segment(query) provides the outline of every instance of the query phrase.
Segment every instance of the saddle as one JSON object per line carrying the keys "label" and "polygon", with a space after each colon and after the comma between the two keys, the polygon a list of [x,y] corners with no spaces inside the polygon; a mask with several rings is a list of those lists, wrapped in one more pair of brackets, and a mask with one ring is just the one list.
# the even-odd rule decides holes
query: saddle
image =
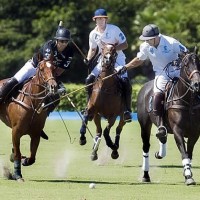
{"label": "saddle", "polygon": [[[179,79],[176,77],[171,81],[169,81],[166,85],[164,96],[164,103],[163,101],[164,107],[164,114],[172,104],[172,103],[173,102],[168,100],[171,99],[173,94],[174,88],[174,87]],[[147,104],[149,105],[148,108],[148,112],[150,113],[153,109],[153,96],[152,94],[148,100],[149,103]]]}
{"label": "saddle", "polygon": [[164,102],[164,111],[165,113],[172,104],[174,102],[169,100],[172,99],[174,90],[174,88],[179,79],[180,78],[176,77],[171,80],[173,81],[169,81],[166,86]]}

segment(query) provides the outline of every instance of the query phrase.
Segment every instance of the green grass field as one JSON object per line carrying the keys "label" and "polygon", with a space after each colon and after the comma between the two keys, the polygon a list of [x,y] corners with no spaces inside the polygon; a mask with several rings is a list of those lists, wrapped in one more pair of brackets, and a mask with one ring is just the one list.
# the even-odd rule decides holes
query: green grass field
{"label": "green grass field", "polygon": [[[197,183],[197,186],[185,186],[180,155],[174,141],[173,136],[168,136],[168,148],[167,157],[162,160],[158,160],[154,158],[154,154],[158,149],[158,141],[152,131],[151,143],[150,160],[151,169],[150,172],[152,183],[148,184],[141,183],[142,145],[140,137],[140,129],[137,122],[133,122],[125,126],[121,136],[120,147],[119,151],[120,157],[116,160],[112,160],[110,156],[111,151],[106,146],[103,138],[99,150],[99,159],[93,163],[90,159],[91,150],[93,143],[91,136],[87,133],[87,139],[88,143],[84,146],[79,146],[79,129],[81,124],[80,120],[65,121],[74,144],[70,144],[69,137],[61,120],[47,120],[45,130],[48,134],[50,139],[46,141],[42,139],[38,151],[36,162],[34,165],[27,167],[22,167],[22,172],[25,182],[19,183],[15,181],[7,180],[1,175],[0,180],[0,199],[3,200],[94,200],[165,200],[173,199],[180,200],[199,200],[200,196],[200,161],[199,156],[200,150],[198,142],[194,151],[193,168],[193,172],[194,178]],[[0,152],[0,157],[1,165],[7,166],[13,171],[13,164],[9,162],[9,156],[12,148],[10,129],[0,122],[1,129]],[[24,136],[21,141],[21,149],[23,154],[28,156],[29,150],[29,142],[30,140],[28,136]],[[91,121],[88,126],[94,135],[95,129],[93,123]],[[89,184],[93,182],[97,184],[95,189],[89,189]],[[112,137],[114,138],[115,127],[111,132]],[[105,120],[102,124],[105,125]]]}

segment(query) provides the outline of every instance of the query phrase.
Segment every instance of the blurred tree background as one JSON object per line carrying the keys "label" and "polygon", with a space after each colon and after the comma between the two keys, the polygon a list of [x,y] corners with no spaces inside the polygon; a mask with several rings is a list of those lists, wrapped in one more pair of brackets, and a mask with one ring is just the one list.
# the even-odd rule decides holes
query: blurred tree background
{"label": "blurred tree background", "polygon": [[[34,52],[46,41],[54,37],[59,21],[62,20],[65,26],[71,31],[73,39],[86,56],[88,48],[88,40],[89,32],[94,28],[95,24],[92,20],[93,14],[96,9],[101,7],[107,10],[109,18],[109,22],[120,27],[127,37],[129,47],[125,52],[128,62],[136,55],[140,42],[138,38],[144,26],[150,23],[154,23],[159,26],[161,33],[175,37],[191,50],[197,45],[200,38],[200,23],[199,19],[200,5],[200,0],[167,0],[163,1],[157,0],[150,0],[146,1],[140,0],[100,0],[98,1],[92,0],[11,0],[0,0],[0,79],[12,76],[22,67],[27,60],[31,58]],[[76,54],[70,69],[63,74],[62,79],[64,82],[83,83],[87,75],[87,68],[83,62],[83,58],[75,48]],[[146,62],[142,68],[132,70],[128,73],[132,79],[139,74],[148,77],[150,80],[153,76],[150,63]]]}

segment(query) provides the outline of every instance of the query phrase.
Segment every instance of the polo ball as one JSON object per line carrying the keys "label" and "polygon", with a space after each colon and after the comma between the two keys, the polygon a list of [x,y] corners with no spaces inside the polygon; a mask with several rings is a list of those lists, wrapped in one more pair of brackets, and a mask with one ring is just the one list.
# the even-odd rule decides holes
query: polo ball
{"label": "polo ball", "polygon": [[90,189],[95,189],[95,185],[96,187],[95,183],[90,183],[89,186]]}

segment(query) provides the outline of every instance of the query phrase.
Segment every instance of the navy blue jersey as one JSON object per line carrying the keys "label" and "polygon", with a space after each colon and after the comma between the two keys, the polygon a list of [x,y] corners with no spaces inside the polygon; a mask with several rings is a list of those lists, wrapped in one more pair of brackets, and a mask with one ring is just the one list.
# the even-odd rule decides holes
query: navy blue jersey
{"label": "navy blue jersey", "polygon": [[38,59],[42,60],[44,59],[46,60],[50,58],[51,54],[53,55],[53,62],[56,67],[59,67],[65,69],[69,68],[69,66],[71,62],[73,55],[73,50],[69,45],[69,43],[62,53],[58,52],[56,44],[56,41],[51,40],[47,42],[46,42],[33,57],[33,61],[36,68],[37,66],[39,61]]}

